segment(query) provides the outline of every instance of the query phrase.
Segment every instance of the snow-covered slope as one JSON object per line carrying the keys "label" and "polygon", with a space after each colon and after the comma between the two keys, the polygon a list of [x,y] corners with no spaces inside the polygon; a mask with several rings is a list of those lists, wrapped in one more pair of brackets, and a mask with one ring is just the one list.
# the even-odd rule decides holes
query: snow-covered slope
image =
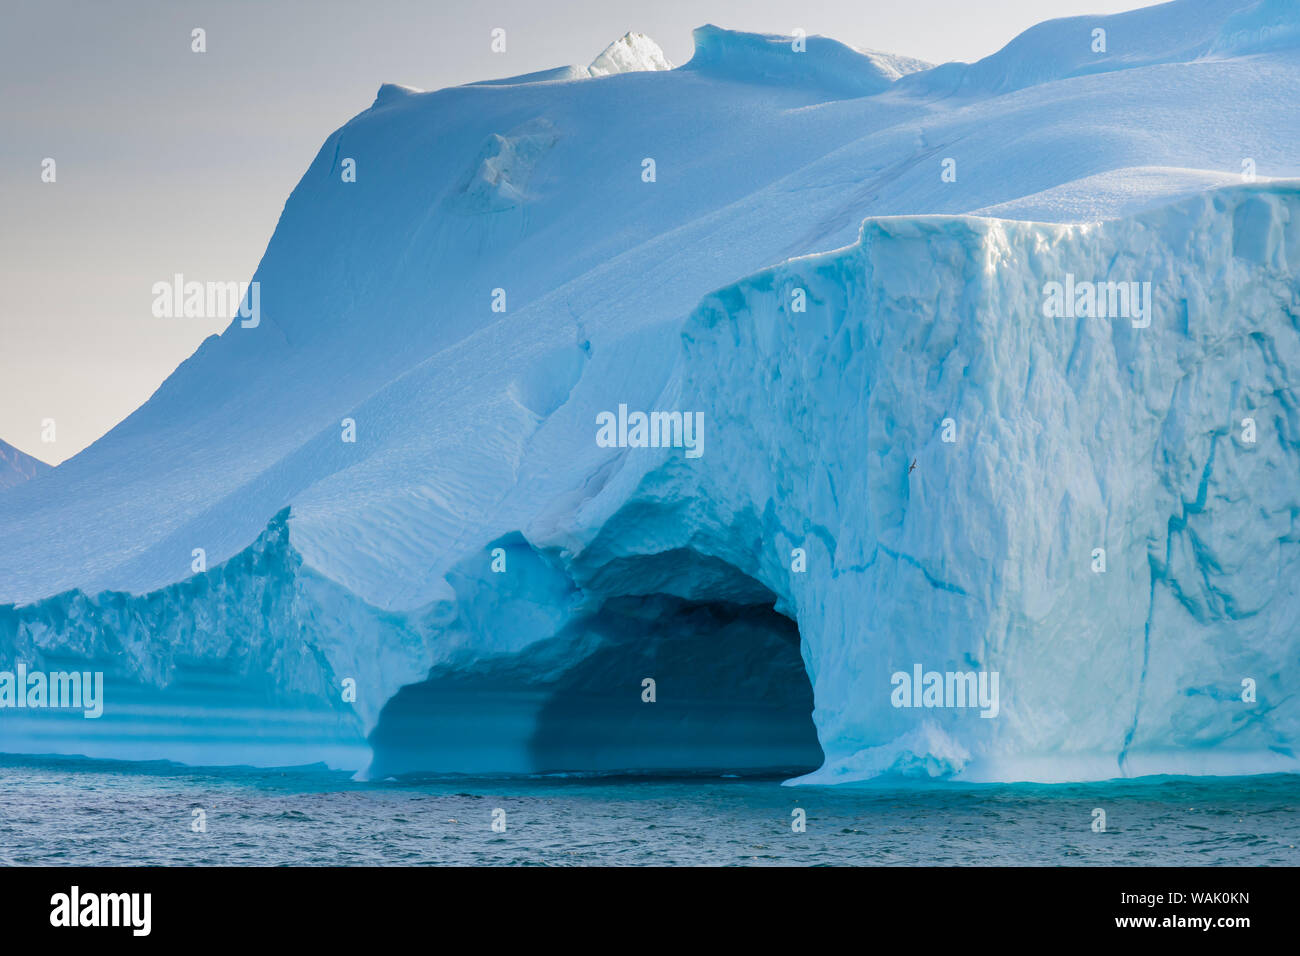
{"label": "snow-covered slope", "polygon": [[[1296,678],[1297,375],[1297,166],[1300,14],[1275,3],[1185,1],[1102,19],[1113,52],[1136,21],[1146,44],[1095,70],[1073,60],[1092,34],[1071,20],[1038,26],[981,64],[933,68],[811,37],[800,54],[790,40],[701,28],[685,68],[498,82],[423,94],[393,85],[327,141],[290,199],[259,268],[261,323],[210,338],[133,417],[46,478],[0,497],[0,644],[30,663],[94,660],[137,707],[107,713],[94,738],[0,723],[0,750],[74,750],[101,755],[227,761],[242,739],[262,739],[252,762],[365,764],[370,733],[376,770],[532,770],[710,766],[731,750],[748,766],[818,767],[820,782],[896,771],[1057,780],[1166,770],[1209,772],[1294,769],[1300,709],[1286,693]],[[999,671],[1000,715],[892,707],[890,674],[913,666]],[[1044,316],[1044,288],[1068,281],[1151,283],[1150,324]],[[596,416],[619,408],[702,412],[702,452],[602,446]],[[789,684],[790,619],[813,695],[813,745],[785,719],[808,704]],[[715,728],[715,744],[693,752],[670,728]],[[680,674],[645,711],[641,681]],[[587,747],[582,732],[597,725],[620,731]],[[153,714],[188,716],[164,736]],[[220,688],[246,688],[257,706],[243,706]],[[1239,700],[1244,678],[1257,683],[1257,704]],[[356,160],[357,182],[341,181],[342,159]],[[807,571],[791,572],[792,549],[805,549]],[[1092,571],[1093,549],[1106,548],[1107,571]],[[716,714],[719,687],[738,709]]]}
{"label": "snow-covered slope", "polygon": [[790,85],[828,97],[859,97],[883,92],[904,75],[925,69],[931,65],[916,59],[871,51],[861,51],[827,37],[789,37],[741,33],[707,25],[694,31],[695,54],[682,69],[725,80]]}
{"label": "snow-covered slope", "polygon": [[0,490],[25,482],[49,471],[52,467],[0,440]]}
{"label": "snow-covered slope", "polygon": [[1057,80],[1114,71],[1243,56],[1248,54],[1293,48],[1300,39],[1294,0],[1179,0],[1105,17],[1084,16],[1047,21],[1024,32],[998,52],[973,64],[951,63],[910,79],[905,86],[945,94],[979,95],[1008,92]]}

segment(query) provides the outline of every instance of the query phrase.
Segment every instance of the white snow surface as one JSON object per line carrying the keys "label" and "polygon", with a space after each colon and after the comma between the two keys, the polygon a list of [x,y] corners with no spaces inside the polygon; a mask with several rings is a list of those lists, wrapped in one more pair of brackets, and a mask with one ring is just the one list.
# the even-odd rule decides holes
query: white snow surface
{"label": "white snow surface", "polygon": [[[108,659],[148,697],[130,727],[71,742],[7,723],[0,750],[362,767],[383,704],[436,666],[524,653],[615,596],[659,594],[711,600],[758,582],[798,624],[825,764],[809,780],[840,783],[889,774],[1004,780],[1297,770],[1300,582],[1300,186],[1300,9],[1272,0],[1183,0],[1131,13],[1045,22],[979,63],[933,67],[810,36],[801,54],[785,39],[701,27],[690,63],[665,70],[635,34],[601,54],[619,73],[594,79],[586,68],[423,93],[392,85],[328,139],[290,198],[260,265],[262,323],[209,338],[134,415],[53,473],[0,494],[0,648],[32,660]],[[184,696],[176,675],[198,665],[265,688],[260,704],[314,729],[250,754],[222,741],[141,733],[181,706],[261,733],[248,708]],[[1000,672],[1001,714],[892,708],[890,674],[913,666]],[[705,453],[598,447],[595,415],[619,407],[703,411]],[[1152,283],[1153,321],[1044,317],[1043,286],[1065,278]],[[518,575],[489,572],[489,549],[508,538]],[[356,706],[331,703],[344,676],[357,680]],[[357,183],[340,182],[341,156],[357,158]],[[1258,704],[1240,702],[1243,677],[1258,682]],[[790,573],[791,549],[807,550],[808,572]],[[1093,29],[1106,29],[1108,54],[1090,52]],[[192,573],[192,549],[205,548],[209,571]],[[943,419],[955,420],[957,442],[939,440]],[[1106,573],[1089,567],[1096,547],[1107,549]],[[1240,439],[1246,417],[1258,423],[1257,442]],[[356,421],[356,443],[339,440],[346,418]]]}
{"label": "white snow surface", "polygon": [[587,68],[591,77],[640,71],[670,70],[674,65],[667,59],[662,50],[653,40],[641,33],[629,32],[606,48]]}

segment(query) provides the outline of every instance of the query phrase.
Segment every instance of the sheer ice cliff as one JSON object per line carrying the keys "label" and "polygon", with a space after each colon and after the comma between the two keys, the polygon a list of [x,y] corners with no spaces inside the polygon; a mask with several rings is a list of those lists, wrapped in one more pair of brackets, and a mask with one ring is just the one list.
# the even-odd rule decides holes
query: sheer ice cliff
{"label": "sheer ice cliff", "polygon": [[[1296,771],[1300,721],[1300,527],[1300,110],[1300,10],[1275,0],[1184,0],[1125,14],[1046,22],[979,63],[932,66],[811,36],[797,53],[790,40],[701,27],[691,62],[664,70],[639,40],[609,76],[589,67],[424,93],[386,83],[373,106],[330,135],[289,200],[259,268],[261,322],[209,338],[140,409],[93,446],[43,477],[0,491],[0,668],[105,671],[105,716],[10,710],[0,713],[0,751],[270,765],[321,761],[370,773],[777,769],[820,784],[894,775],[991,780],[1079,780],[1150,774]],[[999,673],[999,713],[892,706],[891,675],[915,666]],[[597,415],[620,408],[702,412],[702,452],[598,445]],[[1068,281],[1150,284],[1150,320],[1045,315],[1045,288]],[[356,183],[340,180],[343,159],[356,160]]]}

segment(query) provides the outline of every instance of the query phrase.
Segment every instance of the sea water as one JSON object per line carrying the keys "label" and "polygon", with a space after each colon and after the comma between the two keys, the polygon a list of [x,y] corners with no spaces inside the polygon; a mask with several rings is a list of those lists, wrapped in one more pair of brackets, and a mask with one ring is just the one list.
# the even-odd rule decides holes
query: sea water
{"label": "sea water", "polygon": [[71,758],[0,756],[0,862],[5,864],[156,865],[430,865],[945,865],[954,864],[1109,865],[1300,864],[1300,777],[1283,775],[1236,778],[1155,778],[1072,785],[960,785],[936,782],[840,787],[782,787],[780,778],[450,778],[362,783],[320,766],[279,770],[189,768],[168,763],[127,763]]}

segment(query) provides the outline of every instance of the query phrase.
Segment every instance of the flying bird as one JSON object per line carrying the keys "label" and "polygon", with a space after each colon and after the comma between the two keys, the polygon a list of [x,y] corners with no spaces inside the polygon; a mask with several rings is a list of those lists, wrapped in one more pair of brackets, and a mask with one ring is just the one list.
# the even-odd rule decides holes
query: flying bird
{"label": "flying bird", "polygon": [[910,465],[908,469],[908,475],[916,468],[916,459],[914,458]]}

